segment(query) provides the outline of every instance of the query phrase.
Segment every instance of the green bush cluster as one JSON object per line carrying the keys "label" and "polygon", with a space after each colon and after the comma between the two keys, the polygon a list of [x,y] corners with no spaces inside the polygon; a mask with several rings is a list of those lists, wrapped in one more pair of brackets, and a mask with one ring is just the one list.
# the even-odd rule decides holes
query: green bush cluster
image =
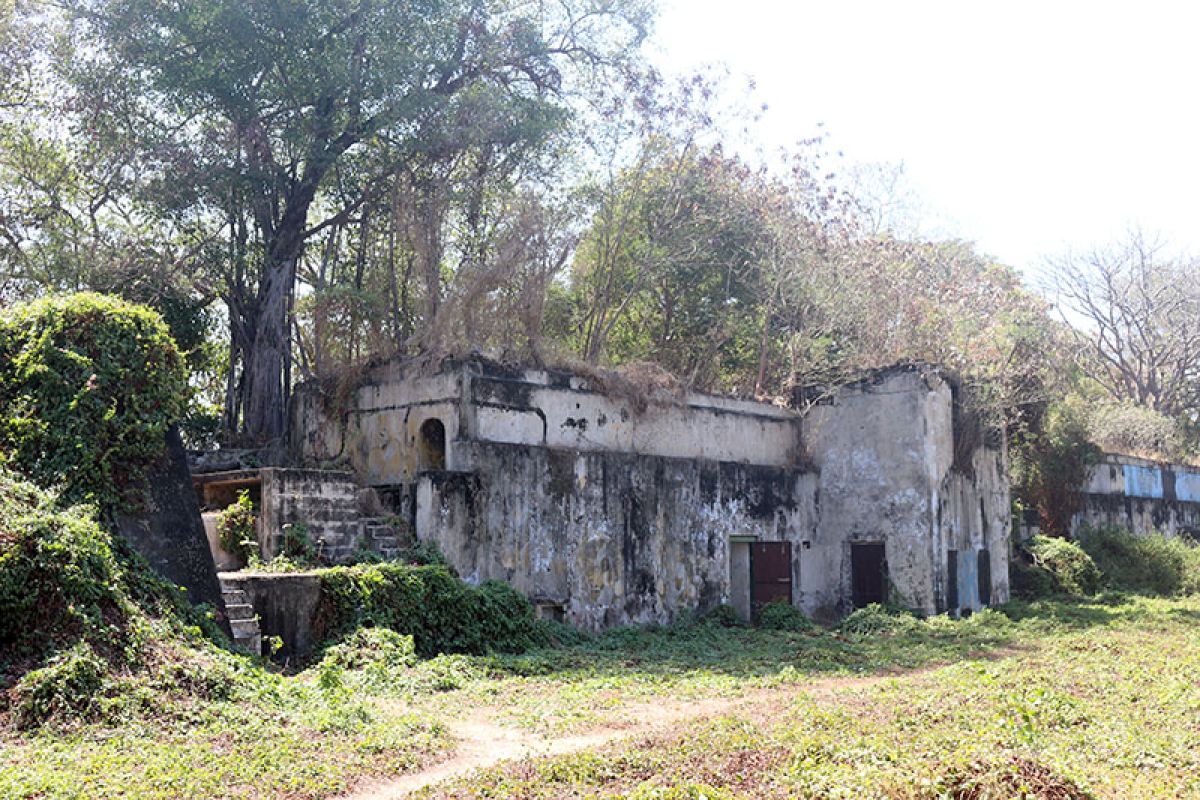
{"label": "green bush cluster", "polygon": [[55,497],[0,466],[0,712],[7,705],[16,726],[30,728],[52,721],[107,720],[133,713],[159,713],[164,695],[213,696],[226,680],[216,649],[203,639],[217,637],[214,621],[189,605],[178,590],[159,578],[121,539],[109,535],[86,505],[63,509]]}
{"label": "green bush cluster", "polygon": [[1127,530],[1116,528],[1097,528],[1082,530],[1078,542],[1099,568],[1105,584],[1112,589],[1144,594],[1161,595],[1172,595],[1200,593],[1200,548],[1182,539],[1157,533],[1138,536]]}
{"label": "green bush cluster", "polygon": [[248,491],[242,489],[235,502],[221,511],[217,521],[217,530],[221,548],[244,563],[249,561],[252,555],[258,555],[258,545],[256,531],[256,516],[254,506]]}
{"label": "green bush cluster", "polygon": [[1071,520],[1081,502],[1080,491],[1100,452],[1089,439],[1088,416],[1089,410],[1078,397],[1051,404],[1037,425],[1019,428],[1015,433],[1012,450],[1012,475],[1015,494],[1021,503],[1038,511],[1040,529],[1046,534],[1059,537],[1069,535]]}
{"label": "green bush cluster", "polygon": [[840,633],[857,638],[870,637],[882,634],[895,634],[913,630],[921,626],[921,621],[910,611],[875,603],[871,603],[850,613],[839,624],[837,629]]}
{"label": "green bush cluster", "polygon": [[1088,553],[1075,542],[1064,539],[1039,535],[1033,537],[1022,546],[1033,564],[1025,567],[1026,573],[1021,578],[1023,592],[1030,592],[1029,598],[1060,593],[1076,595],[1092,595],[1101,588],[1101,571]]}
{"label": "green bush cluster", "polygon": [[701,616],[701,621],[705,624],[720,627],[745,627],[745,623],[735,608],[727,604],[719,604]]}
{"label": "green bush cluster", "polygon": [[1188,457],[1195,443],[1191,441],[1184,426],[1176,419],[1133,402],[1101,404],[1093,408],[1089,416],[1090,438],[1106,451],[1174,460],[1184,459]]}
{"label": "green bush cluster", "polygon": [[814,630],[815,626],[813,622],[791,603],[784,601],[777,601],[766,604],[760,611],[758,618],[758,626],[763,629],[802,632]]}
{"label": "green bush cluster", "polygon": [[135,506],[145,484],[145,469],[162,454],[166,429],[184,415],[188,397],[187,368],[161,317],[153,310],[104,295],[86,293],[47,297],[0,311],[0,456],[41,486],[59,486],[64,503],[87,501],[107,508]]}
{"label": "green bush cluster", "polygon": [[354,670],[381,667],[389,669],[409,668],[416,665],[417,659],[413,638],[385,628],[363,628],[356,631],[341,642],[326,649],[322,663],[335,665],[343,669]]}
{"label": "green bush cluster", "polygon": [[59,509],[52,495],[41,491],[0,468],[0,661],[37,663],[45,653],[64,644],[86,639],[104,643],[109,651],[119,651],[129,646],[126,623],[133,609],[120,584],[121,578],[111,536],[93,519],[87,508]]}
{"label": "green bush cluster", "polygon": [[321,571],[321,599],[316,622],[318,637],[337,642],[363,626],[385,628],[413,637],[416,651],[423,656],[451,653],[518,652],[547,642],[548,636],[535,619],[528,599],[502,582],[487,581],[476,587],[467,585],[442,566],[417,566],[393,563],[333,567]]}
{"label": "green bush cluster", "polygon": [[54,656],[45,666],[28,672],[12,689],[11,699],[14,721],[19,728],[32,728],[51,718],[69,718],[89,719],[95,716],[97,702],[108,687],[109,664],[99,657],[87,641],[79,641],[72,647]]}

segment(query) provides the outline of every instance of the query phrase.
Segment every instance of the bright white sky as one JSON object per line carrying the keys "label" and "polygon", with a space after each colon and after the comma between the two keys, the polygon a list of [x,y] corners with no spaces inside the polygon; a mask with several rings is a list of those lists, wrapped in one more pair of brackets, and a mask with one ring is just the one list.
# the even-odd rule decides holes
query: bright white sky
{"label": "bright white sky", "polygon": [[981,250],[1030,273],[1044,256],[1116,239],[1133,224],[1163,235],[1175,248],[1200,254],[1200,5],[1187,2],[979,2],[720,0],[665,0],[655,39],[658,64],[674,73],[710,63],[725,64],[734,76],[754,76],[760,99],[770,107],[758,130],[763,143],[772,149],[814,134],[823,122],[831,147],[854,161],[903,163],[910,183],[926,205],[949,224],[949,233],[977,242]]}

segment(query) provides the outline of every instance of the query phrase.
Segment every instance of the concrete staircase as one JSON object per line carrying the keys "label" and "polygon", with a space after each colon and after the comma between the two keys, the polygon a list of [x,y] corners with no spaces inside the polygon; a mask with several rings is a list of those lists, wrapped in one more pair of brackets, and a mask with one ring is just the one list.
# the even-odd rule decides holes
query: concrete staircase
{"label": "concrete staircase", "polygon": [[234,583],[221,577],[221,588],[234,639],[235,645],[254,655],[262,655],[262,642],[259,620],[246,593]]}
{"label": "concrete staircase", "polygon": [[386,560],[396,559],[402,547],[397,531],[390,519],[377,517],[368,517],[361,520],[364,542],[368,549]]}

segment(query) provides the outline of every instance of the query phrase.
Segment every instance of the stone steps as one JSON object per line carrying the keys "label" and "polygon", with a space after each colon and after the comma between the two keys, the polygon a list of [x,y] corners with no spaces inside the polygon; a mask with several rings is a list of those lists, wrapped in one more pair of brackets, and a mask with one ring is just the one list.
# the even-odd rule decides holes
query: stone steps
{"label": "stone steps", "polygon": [[261,629],[258,617],[246,593],[231,580],[221,577],[220,582],[226,609],[235,645],[254,655],[261,655],[262,651]]}
{"label": "stone steps", "polygon": [[388,561],[394,559],[399,555],[402,548],[402,543],[394,526],[386,518],[369,517],[362,519],[362,527],[365,538],[365,543],[370,550]]}

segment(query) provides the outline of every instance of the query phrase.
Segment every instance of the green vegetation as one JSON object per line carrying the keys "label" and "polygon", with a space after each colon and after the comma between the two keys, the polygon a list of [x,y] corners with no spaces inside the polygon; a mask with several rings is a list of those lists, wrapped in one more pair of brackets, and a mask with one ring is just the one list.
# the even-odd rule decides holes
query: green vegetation
{"label": "green vegetation", "polygon": [[1023,576],[1024,580],[1032,581],[1030,587],[1034,596],[1041,596],[1045,591],[1079,595],[1093,594],[1101,587],[1101,572],[1094,560],[1079,544],[1068,540],[1038,535],[1024,544],[1023,548],[1032,560],[1032,567],[1024,567],[1027,576],[1032,573],[1031,577]]}
{"label": "green vegetation", "polygon": [[[442,793],[458,797],[987,797],[1179,796],[1198,791],[1199,762],[1190,723],[1200,702],[1200,643],[1193,634],[1200,601],[1110,595],[1013,603],[960,620],[923,618],[877,606],[856,611],[835,630],[819,629],[785,606],[764,608],[758,628],[730,624],[727,612],[657,628],[620,628],[595,637],[565,630],[549,645],[553,627],[534,625],[526,602],[498,583],[468,591],[442,568],[372,565],[323,571],[335,599],[326,610],[345,636],[298,676],[275,675],[253,660],[215,648],[195,630],[141,611],[145,587],[121,589],[132,629],[141,629],[137,657],[114,666],[106,627],[87,640],[67,638],[6,691],[0,730],[0,796],[17,798],[204,797],[326,797],[374,776],[409,772],[449,747],[455,722],[485,712],[498,724],[545,739],[638,720],[650,707],[711,717],[625,744],[499,768]],[[446,646],[483,652],[487,635],[513,648],[539,640],[543,645],[518,653],[429,655]],[[10,505],[2,527],[7,548],[17,545],[25,512]],[[101,548],[95,568],[120,588],[120,558]],[[439,627],[411,621],[421,603]],[[14,481],[27,509],[38,491]]]}
{"label": "green vegetation", "polygon": [[1102,574],[1105,585],[1116,590],[1155,595],[1200,594],[1200,546],[1178,537],[1168,537],[1160,533],[1137,536],[1126,530],[1109,528],[1085,529],[1079,537],[1079,544],[1095,563]]}
{"label": "green vegetation", "polygon": [[[445,745],[444,732],[432,719],[398,709],[369,708],[364,698],[330,690],[311,681],[285,678],[213,643],[222,639],[210,621],[191,609],[176,590],[151,577],[148,566],[110,537],[85,506],[62,510],[54,497],[0,468],[0,765],[0,797],[114,797],[134,792],[139,797],[214,797],[232,788],[273,786],[293,796],[320,797],[344,787],[350,775],[404,770]],[[429,686],[448,685],[430,678]]]}
{"label": "green vegetation", "polygon": [[248,491],[241,490],[235,502],[221,511],[216,524],[221,548],[236,557],[243,563],[248,563],[251,559],[259,556],[256,528],[256,516],[254,506]]}
{"label": "green vegetation", "polygon": [[768,630],[803,631],[815,629],[815,625],[797,608],[789,602],[776,601],[769,603],[761,609],[757,622],[759,627]]}
{"label": "green vegetation", "polygon": [[418,653],[428,657],[441,653],[482,653],[491,650],[515,652],[546,642],[546,632],[535,622],[529,600],[505,584],[488,580],[476,588],[463,583],[443,565],[417,566],[395,563],[335,567],[321,571],[322,599],[316,623],[320,637],[336,641],[365,626],[386,628],[412,636]]}
{"label": "green vegetation", "polygon": [[0,457],[41,485],[60,487],[62,502],[90,501],[107,508],[136,503],[144,486],[144,469],[161,455],[168,426],[182,417],[187,403],[187,374],[184,362],[157,312],[110,297],[86,293],[50,297],[0,310]]}
{"label": "green vegetation", "polygon": [[[691,722],[606,748],[503,766],[420,796],[467,798],[647,797],[768,798],[781,797],[996,798],[1179,797],[1200,792],[1200,762],[1192,724],[1200,693],[1193,676],[1200,663],[1200,641],[1193,635],[1200,602],[1130,599],[1103,602],[1083,600],[1015,604],[1004,613],[990,611],[962,621],[909,618],[901,630],[842,641],[835,636],[732,629],[662,630],[625,639],[617,631],[576,652],[594,665],[500,682],[500,702],[525,705],[527,725],[541,724],[557,715],[564,731],[622,717],[627,708],[611,704],[611,697],[729,697],[730,705],[699,724]],[[692,642],[715,634],[729,641],[711,661]],[[918,664],[935,664],[933,669],[901,672]]]}
{"label": "green vegetation", "polygon": [[1090,442],[1087,411],[1078,397],[1049,405],[1045,412],[1032,419],[1026,419],[1016,432],[1012,449],[1012,472],[1014,492],[1021,504],[1027,504],[1038,512],[1040,530],[1048,536],[1065,537],[1069,533],[1071,519],[1080,507],[1080,493],[1092,464],[1096,462],[1100,451]]}

